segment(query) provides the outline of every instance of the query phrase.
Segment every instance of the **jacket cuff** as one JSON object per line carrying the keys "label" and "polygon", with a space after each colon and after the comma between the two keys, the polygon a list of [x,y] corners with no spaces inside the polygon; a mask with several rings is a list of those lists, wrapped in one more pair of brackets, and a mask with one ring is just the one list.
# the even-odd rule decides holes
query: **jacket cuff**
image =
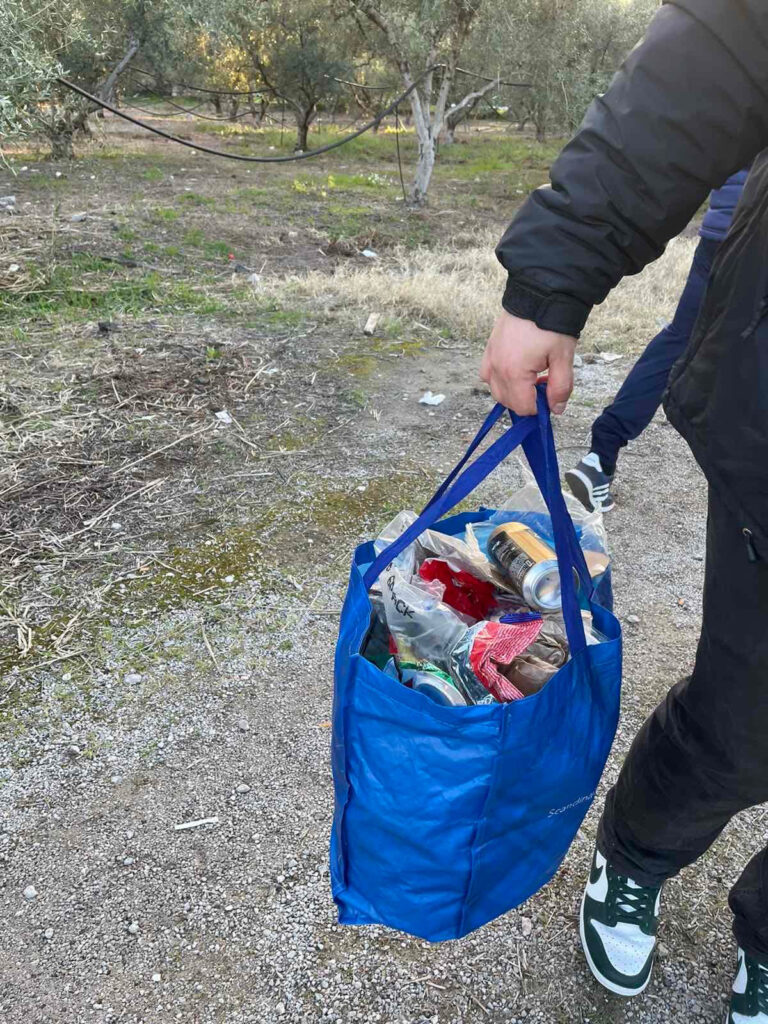
{"label": "jacket cuff", "polygon": [[541,329],[567,335],[578,339],[591,311],[591,306],[571,296],[561,293],[540,290],[510,274],[502,300],[502,306],[509,313],[517,317],[532,321]]}

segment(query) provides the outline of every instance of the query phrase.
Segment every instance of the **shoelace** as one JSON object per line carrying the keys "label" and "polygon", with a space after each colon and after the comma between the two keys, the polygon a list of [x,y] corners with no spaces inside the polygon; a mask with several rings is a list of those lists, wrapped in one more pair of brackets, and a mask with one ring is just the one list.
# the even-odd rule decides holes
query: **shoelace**
{"label": "shoelace", "polygon": [[[652,919],[658,890],[654,888],[638,886],[628,878],[617,875],[612,892],[612,903],[617,921],[623,921],[637,925],[643,929],[648,927]],[[768,986],[765,994],[768,998]],[[765,983],[768,985],[768,976]]]}

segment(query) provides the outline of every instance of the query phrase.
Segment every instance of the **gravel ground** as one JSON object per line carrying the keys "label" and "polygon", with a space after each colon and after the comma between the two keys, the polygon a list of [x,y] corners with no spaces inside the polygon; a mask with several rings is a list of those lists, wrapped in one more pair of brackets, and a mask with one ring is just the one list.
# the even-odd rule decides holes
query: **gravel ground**
{"label": "gravel ground", "polygon": [[[327,526],[328,544],[306,545],[306,534],[296,535],[288,591],[256,581],[238,583],[215,611],[199,603],[160,614],[150,628],[121,624],[84,681],[68,679],[53,666],[38,673],[40,700],[18,711],[3,750],[0,835],[0,1020],[9,1024],[48,1022],[380,1022],[384,1024],[450,1024],[479,1021],[532,1024],[687,1021],[721,1024],[734,956],[726,899],[728,885],[765,837],[764,811],[757,809],[736,820],[706,857],[667,888],[659,965],[648,993],[630,1003],[608,996],[590,979],[580,954],[575,917],[594,838],[599,797],[555,881],[522,907],[461,941],[435,946],[380,928],[341,929],[335,922],[326,866],[331,794],[328,754],[332,655],[348,552],[368,523],[359,519],[351,528]],[[609,529],[614,558],[617,611],[625,622],[626,662],[622,721],[602,786],[613,781],[632,736],[643,718],[690,664],[696,643],[704,549],[705,486],[680,438],[659,418],[624,457]],[[303,501],[329,477],[352,494],[416,454],[435,476],[461,451],[462,431],[479,422],[488,398],[472,387],[474,360],[468,355],[435,353],[411,362],[404,393],[400,366],[371,383],[379,419],[362,411],[290,478],[294,501]],[[577,371],[577,397],[557,430],[564,463],[579,457],[592,417],[626,372],[626,359],[612,365],[587,365]],[[482,497],[490,502],[509,490],[516,471],[504,466]],[[431,412],[416,403],[421,385],[448,393],[447,402]],[[158,656],[145,667],[135,665],[131,653],[150,643]],[[374,508],[365,514],[380,523],[389,517]],[[214,819],[182,831],[175,825]]]}

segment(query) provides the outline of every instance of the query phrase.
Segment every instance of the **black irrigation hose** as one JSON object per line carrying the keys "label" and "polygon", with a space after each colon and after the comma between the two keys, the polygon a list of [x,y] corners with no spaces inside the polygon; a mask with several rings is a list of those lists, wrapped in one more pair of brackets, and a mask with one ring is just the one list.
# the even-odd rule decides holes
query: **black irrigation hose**
{"label": "black irrigation hose", "polygon": [[137,119],[61,77],[57,77],[57,82],[116,115],[142,128],[168,140],[197,151],[238,161],[264,164],[293,162],[313,158],[338,148],[369,131],[397,109],[399,105],[415,90],[418,85],[435,67],[427,69],[399,96],[384,110],[372,120],[359,129],[343,138],[313,150],[293,154],[289,156],[259,157],[229,153],[188,141]]}
{"label": "black irrigation hose", "polygon": [[[482,75],[456,67],[455,73],[460,74],[487,82],[498,82],[499,86],[526,88],[531,88],[530,83],[510,82]],[[380,92],[391,91],[391,86],[383,86],[379,87],[366,85],[352,81],[342,79],[331,76],[325,76],[338,83],[368,91],[376,91]],[[446,64],[435,64],[432,69],[446,68]]]}
{"label": "black irrigation hose", "polygon": [[[228,96],[240,95],[245,96],[251,95],[256,90],[238,91],[230,91],[214,90],[181,82],[169,83],[170,85],[189,89],[200,92],[206,93],[211,95]],[[132,66],[129,70],[151,77],[157,77],[155,73],[147,71],[143,69]]]}
{"label": "black irrigation hose", "polygon": [[[150,116],[164,119],[182,116],[179,114],[181,113],[160,111],[144,108],[133,102],[126,96],[125,101],[126,107],[141,112]],[[192,113],[197,110],[197,107],[186,110],[185,112]],[[205,116],[195,113],[193,114],[196,117]]]}
{"label": "black irrigation hose", "polygon": [[[248,96],[259,90],[235,91],[212,90],[182,82],[170,83],[171,85],[213,95],[224,96]],[[370,91],[390,91],[391,87],[386,86],[382,87],[369,86],[327,75],[330,79],[339,83]],[[454,72],[487,82],[494,82],[498,79],[476,73],[457,67]],[[499,80],[499,85],[508,87],[531,88],[530,83],[514,82]],[[131,70],[152,77],[156,77],[155,73],[131,66]],[[431,66],[421,77],[423,77],[430,71],[447,67],[442,62]]]}
{"label": "black irrigation hose", "polygon": [[[194,112],[194,116],[201,119],[217,122],[234,122],[253,113],[250,109],[230,117],[218,117]],[[163,98],[163,102],[174,107],[178,111],[186,113],[192,113],[197,110],[200,104],[193,108],[186,108],[178,104],[167,98]],[[165,116],[179,116],[175,114]]]}

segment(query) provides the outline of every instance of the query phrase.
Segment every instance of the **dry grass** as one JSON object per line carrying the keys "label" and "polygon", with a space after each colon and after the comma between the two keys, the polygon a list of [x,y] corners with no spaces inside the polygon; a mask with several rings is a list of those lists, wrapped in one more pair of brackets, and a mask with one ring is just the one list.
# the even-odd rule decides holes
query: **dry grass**
{"label": "dry grass", "polygon": [[52,256],[55,225],[50,218],[27,217],[22,227],[12,217],[5,216],[0,219],[0,294],[20,296],[33,294],[46,284],[50,276],[50,264]]}
{"label": "dry grass", "polygon": [[[396,252],[392,257],[363,267],[358,264],[340,266],[332,276],[315,272],[290,277],[269,286],[273,295],[287,304],[307,302],[348,306],[363,311],[380,311],[411,319],[429,321],[459,338],[482,343],[499,308],[499,302],[505,276],[494,255],[495,233],[489,232],[469,246]],[[583,347],[624,352],[639,352],[673,311],[687,275],[696,240],[681,238],[672,241],[665,256],[640,275],[624,280],[603,305],[594,312],[584,336]]]}

